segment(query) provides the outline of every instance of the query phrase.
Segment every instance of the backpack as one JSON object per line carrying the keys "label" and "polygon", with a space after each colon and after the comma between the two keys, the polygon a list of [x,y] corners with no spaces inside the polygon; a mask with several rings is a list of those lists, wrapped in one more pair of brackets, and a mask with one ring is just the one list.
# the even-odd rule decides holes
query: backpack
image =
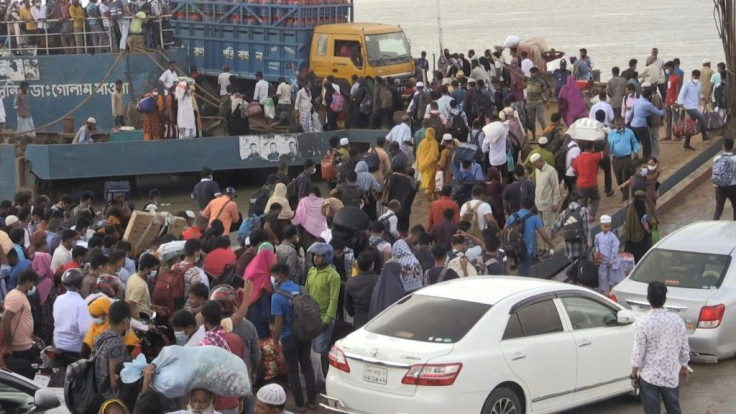
{"label": "backpack", "polygon": [[[477,276],[478,272],[476,268],[472,262],[463,254],[459,253],[456,257],[449,261],[447,267],[453,270],[457,273],[460,278],[466,277]],[[462,261],[467,261],[467,274],[463,271],[462,266]]]}
{"label": "backpack", "polygon": [[98,412],[105,399],[102,395],[103,390],[98,389],[96,379],[95,370],[95,366],[97,359],[97,352],[93,352],[89,359],[81,359],[68,365],[64,379],[64,397],[67,407],[72,414],[93,414]]}
{"label": "backpack", "polygon": [[289,327],[292,334],[298,339],[304,342],[313,340],[321,334],[323,330],[322,320],[320,314],[319,306],[313,297],[303,290],[298,295],[293,295],[280,288],[276,293],[287,298],[292,308],[292,321]]}
{"label": "backpack", "polygon": [[577,281],[581,284],[588,287],[593,288],[597,288],[599,285],[598,266],[591,260],[587,257],[582,257],[572,265],[577,267]]}
{"label": "backpack", "polygon": [[340,92],[335,91],[332,96],[332,101],[330,104],[330,109],[334,112],[341,112],[344,108],[345,103],[345,99],[344,98]]}
{"label": "backpack", "polygon": [[[472,200],[467,202],[469,208],[463,214],[461,218],[462,221],[466,221],[470,223],[469,233],[474,234],[480,234],[480,230],[478,225],[477,210],[482,203],[483,205],[483,201],[477,200]],[[477,201],[475,205],[472,208],[469,204],[473,201]]]}
{"label": "backpack", "polygon": [[373,111],[373,98],[370,92],[366,92],[364,96],[359,105],[359,112],[365,115],[370,115]]}
{"label": "backpack", "polygon": [[566,145],[564,145],[554,152],[555,170],[556,168],[559,177],[565,177],[566,173],[568,167],[566,158],[570,148],[578,147],[578,144],[572,141]]}
{"label": "backpack", "polygon": [[[443,282],[446,276],[448,270],[446,266],[441,271],[435,283],[436,284]],[[429,271],[432,269],[429,269],[424,272],[423,279],[423,286],[428,286],[432,284],[429,277]]]}
{"label": "backpack", "polygon": [[237,240],[241,246],[245,246],[245,239],[250,235],[253,230],[260,228],[261,219],[266,215],[262,213],[260,214],[251,214],[248,218],[243,220],[239,228],[238,233]]}
{"label": "backpack", "polygon": [[396,215],[392,211],[392,213],[387,215],[381,219],[380,220],[384,227],[384,237],[387,242],[393,245],[393,244],[396,240],[396,238],[391,234],[390,227],[390,223],[389,219],[391,216],[395,216]]}
{"label": "backpack", "polygon": [[380,109],[389,110],[393,110],[393,96],[391,92],[387,87],[382,87],[379,91]]}
{"label": "backpack", "polygon": [[455,138],[462,140],[466,138],[468,133],[468,129],[464,119],[461,114],[453,116],[450,127],[448,132]]}
{"label": "backpack", "polygon": [[726,91],[726,86],[725,82],[721,82],[714,90],[714,103],[716,107],[723,109],[726,107],[726,99],[725,95]]}
{"label": "backpack", "polygon": [[337,184],[346,183],[347,176],[350,172],[355,170],[355,163],[349,158],[345,158],[338,164],[337,169]]}
{"label": "backpack", "polygon": [[177,310],[183,306],[186,298],[184,289],[185,285],[184,278],[185,273],[195,265],[189,264],[182,266],[181,263],[177,263],[168,271],[157,277],[152,294],[152,304],[162,307],[166,312],[158,312],[164,319],[168,319]]}
{"label": "backpack", "polygon": [[482,142],[479,142],[479,139],[482,133],[482,130],[476,130],[471,132],[471,136],[468,144],[475,145],[476,147],[476,155],[475,160],[478,164],[485,165],[487,161],[487,156],[482,151]]}
{"label": "backpack", "polygon": [[575,209],[570,211],[565,219],[562,228],[565,242],[580,242],[586,240],[586,234],[585,234],[583,221],[578,209]]}
{"label": "backpack", "polygon": [[286,197],[292,210],[295,210],[297,206],[299,201],[297,191],[297,181],[301,178],[299,177],[303,177],[303,173],[298,176],[292,180],[287,185]]}
{"label": "backpack", "polygon": [[333,180],[337,178],[337,157],[338,151],[331,148],[321,161],[321,175],[323,180]]}
{"label": "backpack", "polygon": [[427,106],[431,104],[432,99],[429,93],[423,92],[417,99],[416,119],[420,120],[424,118],[426,111]]}
{"label": "backpack", "polygon": [[528,253],[524,238],[525,221],[534,215],[533,211],[528,213],[523,217],[520,217],[518,212],[513,214],[514,220],[512,224],[507,223],[502,232],[502,238],[503,248],[508,257],[514,259],[517,263],[526,258]]}
{"label": "backpack", "polygon": [[364,194],[361,188],[356,184],[345,184],[340,187],[341,196],[341,200],[345,206],[351,206],[360,207],[363,200],[363,196]]}
{"label": "backpack", "polygon": [[734,175],[734,171],[732,162],[732,158],[735,155],[729,155],[723,154],[713,162],[711,181],[715,186],[724,187],[730,186]]}
{"label": "backpack", "polygon": [[490,114],[491,103],[489,101],[482,92],[478,90],[474,94],[471,107],[471,113],[477,116],[479,109],[484,108],[486,115]]}
{"label": "backpack", "polygon": [[374,172],[379,170],[380,164],[380,160],[374,148],[371,148],[368,153],[363,156],[363,161],[367,164],[369,172]]}
{"label": "backpack", "polygon": [[263,214],[268,200],[273,193],[273,189],[268,186],[264,186],[256,192],[249,200],[249,208],[248,212],[249,216],[257,215],[261,215]]}
{"label": "backpack", "polygon": [[404,103],[400,92],[395,88],[391,88],[390,90],[392,97],[392,102],[393,110],[396,111],[400,111],[404,109]]}
{"label": "backpack", "polygon": [[136,110],[141,113],[152,113],[156,111],[156,101],[154,97],[150,96],[141,99],[136,106]]}

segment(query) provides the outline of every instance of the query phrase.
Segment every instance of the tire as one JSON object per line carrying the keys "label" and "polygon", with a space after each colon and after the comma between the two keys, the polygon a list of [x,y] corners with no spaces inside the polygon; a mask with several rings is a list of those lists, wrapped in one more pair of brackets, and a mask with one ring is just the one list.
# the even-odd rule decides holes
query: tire
{"label": "tire", "polygon": [[501,387],[494,390],[486,400],[486,401],[480,414],[524,414],[523,408],[516,393],[512,389],[505,387]]}

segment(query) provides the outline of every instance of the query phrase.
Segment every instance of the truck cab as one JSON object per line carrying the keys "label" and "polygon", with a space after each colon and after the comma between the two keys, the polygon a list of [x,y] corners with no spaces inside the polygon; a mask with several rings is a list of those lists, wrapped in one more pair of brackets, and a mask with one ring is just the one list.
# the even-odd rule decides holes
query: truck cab
{"label": "truck cab", "polygon": [[319,79],[331,75],[340,83],[352,84],[352,76],[367,77],[392,77],[403,86],[414,73],[414,63],[409,50],[409,44],[401,28],[397,26],[373,23],[340,23],[323,25],[315,27],[311,42],[309,67]]}

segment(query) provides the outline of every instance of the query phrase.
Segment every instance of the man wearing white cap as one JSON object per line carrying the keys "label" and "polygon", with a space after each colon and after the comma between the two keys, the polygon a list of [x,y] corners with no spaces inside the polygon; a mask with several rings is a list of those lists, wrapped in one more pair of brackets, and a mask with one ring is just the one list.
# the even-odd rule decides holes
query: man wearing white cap
{"label": "man wearing white cap", "polygon": [[416,91],[413,96],[406,113],[409,115],[414,122],[414,128],[417,129],[421,125],[421,121],[424,117],[426,110],[426,105],[433,100],[425,90],[424,82],[419,81],[416,85]]}
{"label": "man wearing white cap", "polygon": [[[537,153],[532,155],[530,160],[535,169],[536,176],[535,197],[535,203],[539,217],[542,221],[546,232],[549,233],[557,218],[556,213],[560,205],[561,199],[558,174],[553,166],[545,162],[541,155]],[[537,246],[542,246],[543,238],[539,236]]]}
{"label": "man wearing white cap", "polygon": [[82,127],[81,126],[72,142],[72,144],[89,144],[94,143],[92,135],[96,129],[96,121],[94,117],[90,117]]}
{"label": "man wearing white cap", "polygon": [[286,402],[286,395],[284,389],[279,384],[271,383],[260,388],[256,395],[255,414],[292,414],[289,412],[284,410]]}

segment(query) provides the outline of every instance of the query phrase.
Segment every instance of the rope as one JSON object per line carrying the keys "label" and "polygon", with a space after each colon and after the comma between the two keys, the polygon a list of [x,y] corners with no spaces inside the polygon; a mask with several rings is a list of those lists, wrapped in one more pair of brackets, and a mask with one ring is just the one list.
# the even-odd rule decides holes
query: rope
{"label": "rope", "polygon": [[81,102],[76,106],[65,114],[60,117],[60,118],[38,127],[31,131],[23,131],[23,136],[27,133],[34,132],[43,132],[44,129],[56,124],[60,122],[65,118],[74,113],[80,108],[88,102],[99,90],[104,84],[107,79],[112,73],[117,66],[122,56],[123,55],[118,55],[115,61],[93,92],[89,95]]}
{"label": "rope", "polygon": [[[203,100],[216,108],[220,108],[220,103],[218,98],[210,92],[205,89],[200,87],[198,91],[202,92],[202,96]],[[168,69],[161,64],[146,50],[140,49],[152,62],[162,70],[166,70]],[[158,54],[159,54],[165,59],[169,58],[159,49],[153,50]],[[186,76],[186,73],[177,68],[177,72],[181,75]]]}

